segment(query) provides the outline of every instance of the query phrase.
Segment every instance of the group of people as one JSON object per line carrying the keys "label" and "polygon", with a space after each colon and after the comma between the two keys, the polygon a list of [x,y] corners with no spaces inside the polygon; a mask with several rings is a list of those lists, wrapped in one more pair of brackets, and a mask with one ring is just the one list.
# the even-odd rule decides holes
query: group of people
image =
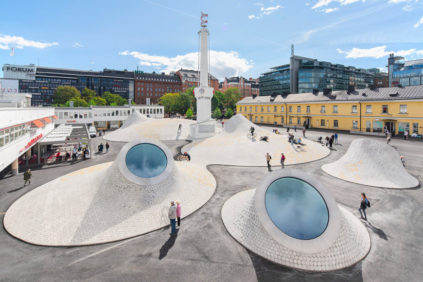
{"label": "group of people", "polygon": [[[265,156],[266,160],[268,169],[268,171],[271,171],[271,166],[270,162],[272,158],[270,154],[268,153],[267,152]],[[283,170],[285,162],[286,158],[284,154],[285,153],[281,153],[280,164],[281,162],[281,167]]]}
{"label": "group of people", "polygon": [[[104,148],[103,142],[102,144],[101,142],[98,146],[98,152],[101,153],[103,152]],[[110,147],[109,143],[107,141],[105,145],[106,149],[106,153],[107,153]]]}
{"label": "group of people", "polygon": [[168,217],[170,221],[171,231],[170,235],[176,235],[176,225],[177,225],[179,229],[181,222],[181,207],[180,202],[176,201],[171,201],[168,213]]}

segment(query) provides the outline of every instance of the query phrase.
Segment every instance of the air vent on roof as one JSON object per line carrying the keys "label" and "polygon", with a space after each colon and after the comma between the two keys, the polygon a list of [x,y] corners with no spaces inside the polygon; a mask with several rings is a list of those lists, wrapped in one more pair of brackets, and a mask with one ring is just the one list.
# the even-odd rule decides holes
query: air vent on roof
{"label": "air vent on roof", "polygon": [[332,90],[333,89],[327,88],[326,87],[323,91],[323,94],[326,95],[326,96],[331,94]]}
{"label": "air vent on roof", "polygon": [[394,97],[399,96],[399,95],[398,91],[397,93],[393,93],[389,94],[390,97]]}
{"label": "air vent on roof", "polygon": [[255,94],[253,94],[252,97],[254,99],[258,96]]}
{"label": "air vent on roof", "polygon": [[316,95],[319,93],[319,89],[315,88],[314,88],[312,92],[315,96]]}
{"label": "air vent on roof", "polygon": [[367,97],[367,94],[366,93],[362,93],[362,96]]}

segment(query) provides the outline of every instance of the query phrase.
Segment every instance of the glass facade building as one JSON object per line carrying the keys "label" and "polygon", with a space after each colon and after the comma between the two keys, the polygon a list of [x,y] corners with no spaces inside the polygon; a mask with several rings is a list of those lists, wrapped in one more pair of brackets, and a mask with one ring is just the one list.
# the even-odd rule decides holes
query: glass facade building
{"label": "glass facade building", "polygon": [[272,68],[273,71],[262,74],[260,78],[260,95],[281,95],[291,93],[308,93],[316,90],[320,91],[331,90],[346,90],[353,88],[361,89],[373,86],[375,74],[369,70],[336,64],[298,56],[292,56],[289,64]]}
{"label": "glass facade building", "polygon": [[404,57],[395,57],[392,53],[388,59],[389,81],[391,87],[400,85],[403,86],[408,86],[423,85],[423,59],[417,60],[408,61],[404,61]]}

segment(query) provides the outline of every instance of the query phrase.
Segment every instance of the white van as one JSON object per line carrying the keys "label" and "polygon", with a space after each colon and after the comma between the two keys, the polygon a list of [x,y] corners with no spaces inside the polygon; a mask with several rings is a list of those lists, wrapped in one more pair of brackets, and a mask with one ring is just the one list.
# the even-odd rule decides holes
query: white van
{"label": "white van", "polygon": [[96,126],[90,126],[89,129],[89,134],[91,138],[95,138],[97,135],[97,131],[95,127]]}

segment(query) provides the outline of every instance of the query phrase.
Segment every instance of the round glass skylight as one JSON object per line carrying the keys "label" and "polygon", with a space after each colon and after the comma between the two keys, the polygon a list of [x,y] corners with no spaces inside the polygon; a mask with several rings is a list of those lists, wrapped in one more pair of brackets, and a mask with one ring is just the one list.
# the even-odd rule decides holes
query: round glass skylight
{"label": "round glass skylight", "polygon": [[136,145],[129,149],[126,155],[125,160],[126,165],[129,171],[133,174],[139,177],[144,178],[152,178],[157,176],[161,174],[166,169],[168,162],[165,152],[159,147],[153,144],[147,143],[142,143]]}
{"label": "round glass skylight", "polygon": [[305,240],[315,239],[324,233],[329,223],[329,212],[325,201],[322,196],[315,188],[305,181],[292,177],[282,177],[272,182],[268,187],[265,193],[265,208],[273,224],[280,230],[287,235],[296,239]]}

